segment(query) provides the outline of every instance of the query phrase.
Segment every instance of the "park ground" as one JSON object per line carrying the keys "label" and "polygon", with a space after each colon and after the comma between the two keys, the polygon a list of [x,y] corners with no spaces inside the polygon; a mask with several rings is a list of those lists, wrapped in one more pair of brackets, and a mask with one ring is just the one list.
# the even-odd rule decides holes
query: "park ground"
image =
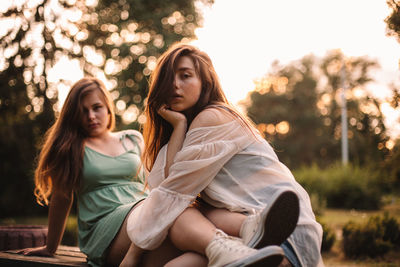
{"label": "park ground", "polygon": [[385,205],[381,210],[373,211],[346,210],[336,209],[326,209],[321,217],[321,221],[325,222],[327,225],[335,230],[336,237],[336,241],[332,247],[331,251],[323,253],[324,262],[326,267],[391,267],[400,266],[400,250],[391,251],[382,258],[372,259],[367,258],[363,259],[346,259],[341,248],[341,244],[342,228],[347,222],[352,221],[359,223],[366,222],[371,216],[382,215],[386,212],[391,216],[395,217],[399,223],[400,221],[400,198],[398,197],[390,196],[385,199]]}

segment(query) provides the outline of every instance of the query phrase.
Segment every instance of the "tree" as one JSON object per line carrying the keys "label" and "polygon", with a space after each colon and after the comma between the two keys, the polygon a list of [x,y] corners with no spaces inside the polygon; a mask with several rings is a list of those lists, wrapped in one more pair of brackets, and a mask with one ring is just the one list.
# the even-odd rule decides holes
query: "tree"
{"label": "tree", "polygon": [[387,0],[388,5],[391,10],[391,14],[385,19],[385,21],[387,25],[387,34],[390,36],[395,36],[400,43],[400,5],[399,1],[395,0]]}
{"label": "tree", "polygon": [[[54,73],[55,68],[59,62],[66,59],[78,61],[84,73],[99,77],[106,81],[116,102],[118,121],[117,128],[139,127],[140,116],[147,91],[147,78],[155,64],[156,59],[171,43],[187,38],[194,38],[194,31],[201,21],[201,17],[197,11],[194,0],[121,0],[117,1],[103,0],[64,0],[54,1],[46,0],[36,1],[27,0],[14,2],[2,6],[0,40],[0,147],[0,168],[2,172],[0,195],[1,215],[6,216],[20,213],[27,211],[36,212],[25,205],[32,205],[32,174],[34,158],[44,133],[53,122],[60,105],[58,97],[59,89],[68,88],[72,82],[67,73]],[[213,0],[201,0],[208,5]],[[13,192],[21,192],[17,197]]]}
{"label": "tree", "polygon": [[[175,0],[126,0],[114,1],[102,0],[96,8],[97,12],[90,15],[82,16],[80,23],[87,25],[88,38],[84,42],[81,57],[85,59],[85,54],[94,51],[100,55],[101,59],[97,67],[92,64],[84,64],[84,70],[95,76],[99,69],[103,70],[116,88],[115,95],[118,99],[117,106],[118,123],[119,127],[139,127],[139,122],[144,120],[144,116],[140,116],[147,92],[147,78],[155,66],[156,60],[169,45],[181,39],[189,39],[194,37],[194,31],[198,26],[201,19],[195,8],[195,1]],[[209,0],[202,0],[206,4],[212,2]]]}
{"label": "tree", "polygon": [[271,73],[256,81],[256,90],[250,94],[251,102],[247,110],[249,117],[253,119],[258,126],[259,130],[264,133],[273,146],[282,160],[289,166],[298,166],[299,163],[305,163],[310,164],[313,160],[319,146],[314,143],[317,139],[312,137],[318,136],[322,124],[317,111],[315,107],[317,103],[317,83],[312,70],[315,59],[312,55],[304,58],[296,64],[290,65],[283,68],[276,63],[273,64]]}
{"label": "tree", "polygon": [[[388,5],[391,10],[391,14],[385,19],[385,21],[387,25],[387,35],[390,36],[394,36],[400,43],[400,2],[395,0],[387,0]],[[393,85],[391,86],[392,94],[392,98],[389,100],[393,108],[397,108],[399,106],[400,100],[400,90],[398,86]],[[399,61],[399,65],[400,67],[400,63]]]}
{"label": "tree", "polygon": [[372,79],[369,74],[372,69],[378,67],[377,63],[366,58],[347,58],[339,51],[331,51],[324,57],[319,59],[311,55],[284,66],[274,63],[271,72],[255,82],[256,86],[255,90],[249,94],[250,100],[247,107],[248,116],[255,121],[260,131],[265,133],[266,137],[271,143],[281,160],[292,168],[309,165],[316,161],[322,167],[341,159],[341,114],[340,110],[341,76],[340,71],[342,66],[342,62],[346,61],[347,82],[346,86],[348,90],[346,95],[349,123],[348,133],[350,148],[350,158],[353,162],[363,164],[381,161],[388,152],[385,144],[388,140],[379,101],[364,88]]}
{"label": "tree", "polygon": [[[385,19],[387,26],[387,35],[394,36],[400,43],[400,5],[399,1],[393,0],[387,0],[387,4],[391,10],[391,14]],[[397,188],[400,188],[400,167],[399,169],[398,164],[400,157],[400,141],[396,140],[394,143],[394,146],[389,157],[387,157],[385,164],[386,169],[393,175],[396,180],[397,184]],[[391,86],[392,94],[391,99],[388,100],[393,108],[398,108],[400,105],[400,87],[393,84]],[[399,65],[400,67],[400,60]]]}

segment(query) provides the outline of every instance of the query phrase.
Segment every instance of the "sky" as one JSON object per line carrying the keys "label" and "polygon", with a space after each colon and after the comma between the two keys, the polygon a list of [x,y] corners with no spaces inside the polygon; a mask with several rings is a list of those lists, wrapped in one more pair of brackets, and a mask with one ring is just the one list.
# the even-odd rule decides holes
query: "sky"
{"label": "sky", "polygon": [[[400,50],[400,45],[395,38],[386,36],[386,26],[384,19],[391,13],[385,0],[282,0],[277,1],[267,0],[216,0],[212,7],[202,7],[204,21],[202,27],[196,30],[197,40],[192,43],[208,53],[212,59],[226,94],[230,101],[235,103],[245,98],[248,92],[254,89],[253,80],[263,76],[268,72],[272,62],[276,60],[284,64],[301,58],[311,53],[317,56],[324,56],[327,51],[334,49],[341,49],[346,56],[367,56],[378,61],[382,69],[372,74],[378,83],[370,84],[368,88],[376,96],[382,99],[389,96],[388,83],[400,84],[399,68]],[[387,125],[392,125],[392,134],[398,136],[400,132],[399,112],[390,108],[387,103],[381,107],[387,117]]]}

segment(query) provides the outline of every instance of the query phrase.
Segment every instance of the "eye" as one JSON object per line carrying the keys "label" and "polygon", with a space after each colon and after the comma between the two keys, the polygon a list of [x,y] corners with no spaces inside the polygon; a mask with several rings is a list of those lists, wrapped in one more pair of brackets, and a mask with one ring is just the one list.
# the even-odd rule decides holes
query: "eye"
{"label": "eye", "polygon": [[97,110],[103,107],[102,106],[102,105],[95,105],[93,108],[93,110]]}
{"label": "eye", "polygon": [[181,76],[181,79],[186,79],[191,77],[191,74],[189,73],[183,73],[179,76]]}

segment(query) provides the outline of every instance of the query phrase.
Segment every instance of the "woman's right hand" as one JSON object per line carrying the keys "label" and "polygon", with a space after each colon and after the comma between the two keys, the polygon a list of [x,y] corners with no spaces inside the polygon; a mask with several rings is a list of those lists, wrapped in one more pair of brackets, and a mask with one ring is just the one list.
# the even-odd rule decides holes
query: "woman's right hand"
{"label": "woman's right hand", "polygon": [[158,110],[158,114],[167,121],[175,128],[181,123],[183,123],[186,127],[187,121],[185,115],[179,112],[169,109],[167,105],[165,104],[163,104]]}
{"label": "woman's right hand", "polygon": [[19,251],[18,250],[18,254],[22,254],[28,256],[39,256],[50,257],[54,256],[54,253],[51,253],[47,248],[47,246],[41,246],[43,247],[27,248],[23,249]]}

